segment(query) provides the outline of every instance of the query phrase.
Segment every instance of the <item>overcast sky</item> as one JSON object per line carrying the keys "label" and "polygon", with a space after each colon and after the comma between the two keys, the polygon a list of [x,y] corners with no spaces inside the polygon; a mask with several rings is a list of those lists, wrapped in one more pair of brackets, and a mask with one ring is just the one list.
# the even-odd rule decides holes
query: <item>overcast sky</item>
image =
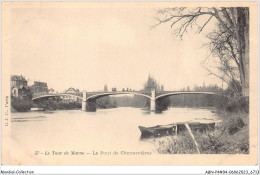
{"label": "overcast sky", "polygon": [[27,79],[44,81],[48,83],[48,87],[60,91],[72,87],[90,91],[101,90],[106,83],[108,88],[117,87],[117,89],[128,88],[137,90],[143,88],[144,83],[147,79],[149,74],[162,84],[164,85],[166,90],[176,90],[188,86],[207,84],[217,84],[221,87],[221,81],[212,76],[208,76],[207,71],[202,68],[201,63],[207,55],[207,49],[201,49],[204,38],[203,34],[197,35],[190,33],[184,37],[182,41],[174,36],[171,31],[169,25],[162,25],[154,29],[150,30],[150,26],[155,23],[154,16],[156,11],[151,8],[104,8],[99,7],[95,8],[15,8],[11,10],[11,16],[9,38],[7,45],[10,49],[11,63],[11,74],[25,75]]}

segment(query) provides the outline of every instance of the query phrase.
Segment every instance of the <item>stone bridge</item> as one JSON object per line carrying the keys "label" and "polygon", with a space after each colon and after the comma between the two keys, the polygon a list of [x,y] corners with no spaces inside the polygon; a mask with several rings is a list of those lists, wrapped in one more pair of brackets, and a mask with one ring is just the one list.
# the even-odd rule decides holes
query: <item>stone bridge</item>
{"label": "stone bridge", "polygon": [[161,99],[170,96],[182,94],[200,94],[215,95],[219,95],[223,96],[223,94],[215,92],[192,91],[157,91],[153,90],[151,91],[118,91],[106,92],[104,91],[92,92],[72,93],[49,94],[34,96],[32,100],[34,101],[35,100],[43,98],[55,97],[64,96],[73,96],[82,99],[82,110],[87,111],[96,111],[96,99],[100,98],[101,97],[113,95],[117,95],[130,94],[142,96],[149,99],[150,101],[150,109],[151,111],[155,111],[156,107],[156,103],[159,103],[158,99]]}
{"label": "stone bridge", "polygon": [[95,111],[96,109],[95,104],[96,106],[96,99],[97,99],[101,97],[112,95],[126,94],[130,94],[142,96],[149,99],[150,101],[150,109],[151,111],[155,111],[156,107],[156,104],[159,103],[158,99],[161,99],[169,96],[183,94],[198,94],[217,95],[221,95],[223,94],[213,92],[209,92],[191,91],[157,91],[154,90],[150,91],[124,91],[104,92],[83,92],[82,105],[82,110],[91,111]]}

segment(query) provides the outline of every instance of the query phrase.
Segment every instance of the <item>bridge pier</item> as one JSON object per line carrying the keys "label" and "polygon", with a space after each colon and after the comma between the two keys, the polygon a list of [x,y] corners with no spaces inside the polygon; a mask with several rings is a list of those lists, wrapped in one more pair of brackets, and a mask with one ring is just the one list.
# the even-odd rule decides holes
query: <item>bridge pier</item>
{"label": "bridge pier", "polygon": [[87,103],[87,92],[84,91],[83,93],[82,104],[82,111],[86,111]]}
{"label": "bridge pier", "polygon": [[91,100],[92,99],[88,100],[87,99],[87,92],[83,92],[82,107],[82,111],[91,111],[95,112],[96,110],[96,101],[95,99]]}
{"label": "bridge pier", "polygon": [[86,101],[82,101],[82,111],[86,111],[87,103]]}
{"label": "bridge pier", "polygon": [[150,111],[155,111],[156,109],[156,105],[155,94],[155,90],[152,90],[151,93],[150,108]]}

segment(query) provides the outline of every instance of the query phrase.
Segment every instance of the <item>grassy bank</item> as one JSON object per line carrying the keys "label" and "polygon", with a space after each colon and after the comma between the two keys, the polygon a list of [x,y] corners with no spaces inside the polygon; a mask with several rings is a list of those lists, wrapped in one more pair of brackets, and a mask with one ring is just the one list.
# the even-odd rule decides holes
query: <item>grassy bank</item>
{"label": "grassy bank", "polygon": [[[201,154],[238,154],[236,153],[245,154],[249,154],[249,117],[248,113],[242,112],[231,113],[224,111],[217,111],[218,115],[222,120],[222,122],[216,125],[215,131],[202,133],[200,132],[193,132],[194,135],[199,147]],[[188,132],[188,131],[181,133],[177,136],[168,136],[163,138],[155,139],[155,144],[159,153],[166,154],[196,154],[197,152],[194,142]]]}

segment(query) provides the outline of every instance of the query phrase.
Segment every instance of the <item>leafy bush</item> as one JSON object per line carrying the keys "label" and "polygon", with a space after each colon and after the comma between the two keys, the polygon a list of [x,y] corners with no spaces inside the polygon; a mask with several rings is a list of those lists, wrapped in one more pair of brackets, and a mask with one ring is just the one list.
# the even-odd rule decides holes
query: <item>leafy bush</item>
{"label": "leafy bush", "polygon": [[235,134],[238,130],[244,126],[245,126],[244,122],[243,121],[240,117],[236,118],[232,118],[228,120],[229,125],[228,126],[227,130],[230,135],[231,135]]}
{"label": "leafy bush", "polygon": [[215,105],[217,109],[222,110],[226,110],[227,105],[229,101],[229,98],[227,97],[220,97],[222,98],[217,98],[219,99],[215,100]]}
{"label": "leafy bush", "polygon": [[65,103],[53,101],[51,100],[46,100],[48,101],[43,101],[36,103],[33,104],[34,106],[43,108],[47,110],[65,110],[76,109],[81,108],[81,104],[76,102]]}
{"label": "leafy bush", "polygon": [[21,112],[25,112],[30,110],[32,106],[32,102],[30,100],[26,100],[13,97],[12,97],[11,101],[11,105],[16,111]]}
{"label": "leafy bush", "polygon": [[232,112],[244,112],[248,113],[249,111],[249,99],[245,97],[237,97],[235,98],[230,98],[225,109],[227,110],[225,111]]}

